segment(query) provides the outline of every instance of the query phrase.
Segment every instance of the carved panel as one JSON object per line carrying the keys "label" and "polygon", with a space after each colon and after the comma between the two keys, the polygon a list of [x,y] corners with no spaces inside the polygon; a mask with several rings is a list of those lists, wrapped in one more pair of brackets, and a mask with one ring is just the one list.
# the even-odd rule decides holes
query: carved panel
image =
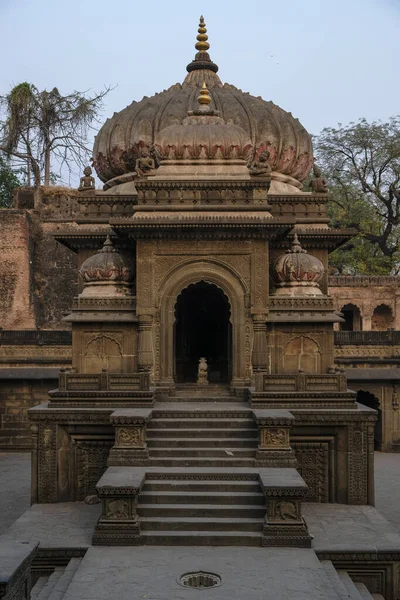
{"label": "carved panel", "polygon": [[39,470],[38,502],[45,503],[57,502],[57,476],[56,453],[56,426],[54,423],[46,422],[40,425],[38,451],[39,457],[38,472]]}
{"label": "carved panel", "polygon": [[109,440],[87,440],[83,441],[78,441],[77,444],[77,500],[82,500],[89,495],[96,494],[96,484],[107,468],[107,461],[110,449],[113,445],[113,441]]}
{"label": "carved panel", "polygon": [[85,373],[97,373],[102,369],[106,369],[110,372],[122,372],[122,333],[103,334],[84,333]]}
{"label": "carved panel", "polygon": [[302,442],[291,440],[291,445],[294,450],[298,463],[298,470],[308,486],[308,490],[304,499],[305,501],[314,502],[328,502],[330,497],[329,466],[329,441]]}
{"label": "carved panel", "polygon": [[265,449],[270,448],[278,449],[283,448],[289,448],[289,428],[271,428],[263,427],[261,430],[261,441],[260,446]]}
{"label": "carved panel", "polygon": [[301,519],[300,510],[300,500],[269,500],[267,506],[267,514],[268,522],[276,522],[297,521]]}
{"label": "carved panel", "polygon": [[127,500],[119,499],[111,499],[106,501],[106,508],[105,515],[107,519],[112,520],[125,520],[129,519],[129,504]]}
{"label": "carved panel", "polygon": [[141,446],[143,443],[143,433],[144,429],[141,427],[116,427],[116,438],[118,446],[133,447]]}
{"label": "carved panel", "polygon": [[321,369],[321,354],[319,345],[311,336],[299,335],[291,340],[286,346],[283,353],[283,368],[284,372],[296,372],[300,369],[308,373],[318,373]]}
{"label": "carved panel", "polygon": [[348,439],[349,447],[348,459],[349,483],[348,495],[350,504],[368,504],[368,465],[367,432],[367,427],[366,423],[359,422],[349,423]]}

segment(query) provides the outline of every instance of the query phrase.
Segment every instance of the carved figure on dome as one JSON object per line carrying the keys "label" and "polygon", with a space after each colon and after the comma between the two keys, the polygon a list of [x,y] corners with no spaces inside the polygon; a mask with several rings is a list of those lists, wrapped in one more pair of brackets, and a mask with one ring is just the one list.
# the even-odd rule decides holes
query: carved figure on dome
{"label": "carved figure on dome", "polygon": [[249,171],[252,176],[260,176],[267,177],[271,175],[272,170],[270,164],[269,165],[270,152],[265,150],[260,155],[260,156],[253,161],[249,168]]}
{"label": "carved figure on dome", "polygon": [[199,360],[198,370],[198,374],[197,383],[201,385],[208,384],[208,366],[206,358],[202,357]]}
{"label": "carved figure on dome", "polygon": [[136,159],[135,168],[136,173],[140,177],[146,177],[150,176],[154,174],[156,168],[154,159],[150,156],[150,152],[147,148],[143,148],[140,157]]}
{"label": "carved figure on dome", "polygon": [[93,176],[92,175],[92,169],[90,166],[86,166],[84,170],[84,176],[80,178],[80,182],[79,186],[78,191],[85,191],[94,190],[95,188],[95,180]]}
{"label": "carved figure on dome", "polygon": [[310,183],[310,187],[313,193],[327,193],[328,189],[326,184],[327,182],[322,176],[321,170],[319,168],[315,163],[313,166],[313,177]]}

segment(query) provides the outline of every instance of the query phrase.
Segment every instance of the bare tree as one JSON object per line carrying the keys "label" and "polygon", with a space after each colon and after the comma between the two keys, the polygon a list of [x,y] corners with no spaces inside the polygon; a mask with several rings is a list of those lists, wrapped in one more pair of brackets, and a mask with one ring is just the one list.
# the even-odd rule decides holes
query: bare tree
{"label": "bare tree", "polygon": [[0,96],[0,103],[3,118],[0,122],[0,149],[8,156],[25,163],[29,184],[32,172],[35,187],[51,184],[51,168],[54,161],[60,166],[60,170],[65,166],[71,171],[73,163],[82,168],[87,161],[91,151],[88,147],[88,136],[94,122],[102,106],[105,95],[110,91],[109,87],[91,97],[87,97],[87,92],[74,92],[64,96],[56,89],[39,91],[33,84],[24,82],[16,86],[6,96]]}

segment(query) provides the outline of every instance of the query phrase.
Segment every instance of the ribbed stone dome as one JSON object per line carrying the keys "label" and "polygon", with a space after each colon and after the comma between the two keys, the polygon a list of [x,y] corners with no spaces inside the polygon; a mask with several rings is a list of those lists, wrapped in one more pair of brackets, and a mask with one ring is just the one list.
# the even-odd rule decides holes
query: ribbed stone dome
{"label": "ribbed stone dome", "polygon": [[308,253],[301,246],[296,233],[293,240],[292,247],[286,253],[277,258],[272,267],[271,274],[273,280],[276,286],[275,295],[284,296],[288,295],[293,296],[305,295],[310,296],[321,295],[322,293],[319,287],[319,282],[323,276],[324,272],[324,268],[322,262],[316,257]]}
{"label": "ribbed stone dome", "polygon": [[130,286],[133,284],[135,271],[132,258],[115,249],[109,237],[107,237],[106,241],[101,249],[83,262],[79,270],[79,274],[83,281],[85,287],[81,296],[127,294],[130,292]]}
{"label": "ribbed stone dome", "polygon": [[197,100],[204,82],[211,93],[210,110],[218,111],[218,115],[226,124],[227,128],[231,127],[233,136],[235,129],[243,130],[251,146],[249,153],[252,157],[259,156],[264,149],[270,151],[270,163],[273,172],[293,179],[295,184],[305,179],[312,168],[313,156],[311,137],[297,119],[273,103],[243,92],[232,85],[222,83],[217,74],[218,67],[213,63],[208,55],[204,21],[201,20],[197,46],[198,51],[194,61],[187,66],[188,74],[182,84],[176,84],[164,91],[130,105],[106,121],[96,137],[93,152],[94,165],[101,180],[105,182],[117,176],[134,171],[136,159],[144,147],[153,152],[156,145],[163,148],[169,145],[167,135],[176,133],[176,126],[182,124],[190,112],[198,107]]}

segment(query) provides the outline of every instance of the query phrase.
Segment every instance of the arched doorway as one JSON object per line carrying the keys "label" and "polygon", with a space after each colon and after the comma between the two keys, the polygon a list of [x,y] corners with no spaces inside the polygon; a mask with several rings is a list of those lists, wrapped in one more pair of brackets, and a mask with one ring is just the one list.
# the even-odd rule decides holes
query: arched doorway
{"label": "arched doorway", "polygon": [[343,331],[358,331],[362,330],[362,322],[361,318],[360,309],[355,305],[350,303],[343,306],[340,310],[345,321],[346,322],[340,323],[340,329]]}
{"label": "arched doorway", "polygon": [[195,382],[197,378],[198,363],[200,357],[205,357],[209,366],[209,382],[214,383],[229,383],[232,376],[232,329],[230,321],[230,305],[227,297],[222,290],[215,285],[201,281],[185,288],[178,297],[175,308],[174,344],[175,356],[175,381],[180,382]]}
{"label": "arched doorway", "polygon": [[356,401],[368,407],[376,410],[378,414],[377,419],[375,423],[374,434],[374,450],[382,450],[382,414],[379,399],[373,394],[367,391],[359,390],[357,393]]}

